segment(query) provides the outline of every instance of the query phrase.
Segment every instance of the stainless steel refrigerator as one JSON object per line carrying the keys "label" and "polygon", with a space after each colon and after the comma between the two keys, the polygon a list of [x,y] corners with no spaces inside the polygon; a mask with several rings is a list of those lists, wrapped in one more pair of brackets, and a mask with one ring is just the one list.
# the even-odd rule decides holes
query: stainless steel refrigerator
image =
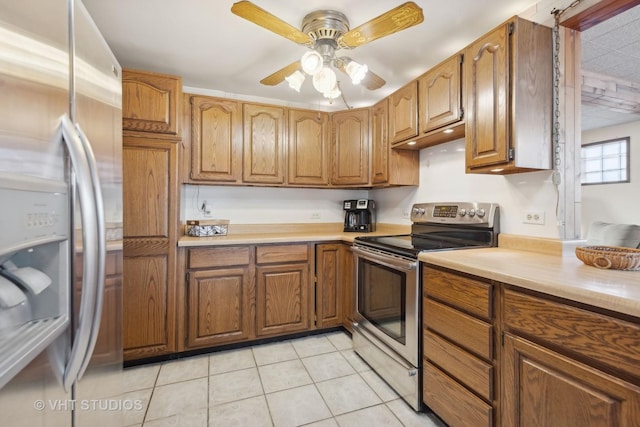
{"label": "stainless steel refrigerator", "polygon": [[121,310],[122,256],[121,68],[80,0],[0,0],[0,426],[124,426],[126,411],[136,411],[137,402],[128,402],[119,395],[122,378]]}

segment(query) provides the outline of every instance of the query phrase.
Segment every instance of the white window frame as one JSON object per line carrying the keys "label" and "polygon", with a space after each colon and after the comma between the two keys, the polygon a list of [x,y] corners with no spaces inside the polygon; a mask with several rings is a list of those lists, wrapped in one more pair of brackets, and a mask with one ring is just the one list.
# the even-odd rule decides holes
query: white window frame
{"label": "white window frame", "polygon": [[[598,185],[607,184],[630,183],[630,137],[622,137],[613,139],[585,144],[581,146],[581,185]],[[626,151],[617,155],[607,155],[603,154],[589,159],[592,164],[596,161],[600,161],[600,169],[588,171],[585,165],[585,150],[597,146],[604,148],[608,145],[615,145],[613,144],[626,145]],[[623,179],[611,180],[604,180],[603,174],[608,171],[625,171],[627,176]],[[618,163],[619,167],[617,168],[606,169],[604,164],[607,159],[611,160],[617,158],[619,159]],[[600,180],[596,181],[586,182],[584,180],[588,173],[596,173],[600,172]]]}

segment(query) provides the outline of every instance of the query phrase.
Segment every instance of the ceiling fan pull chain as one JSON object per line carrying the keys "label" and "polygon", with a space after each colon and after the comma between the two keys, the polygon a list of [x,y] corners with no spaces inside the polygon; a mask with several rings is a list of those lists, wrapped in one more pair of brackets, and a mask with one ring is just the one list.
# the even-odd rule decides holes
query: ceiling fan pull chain
{"label": "ceiling fan pull chain", "polygon": [[563,9],[554,8],[551,12],[554,17],[554,24],[552,33],[553,39],[553,97],[552,114],[553,118],[552,131],[553,159],[553,170],[552,181],[557,187],[561,184],[562,148],[560,140],[560,78],[561,74],[560,63],[560,18],[566,11],[576,6],[584,0],[574,0],[570,5]]}

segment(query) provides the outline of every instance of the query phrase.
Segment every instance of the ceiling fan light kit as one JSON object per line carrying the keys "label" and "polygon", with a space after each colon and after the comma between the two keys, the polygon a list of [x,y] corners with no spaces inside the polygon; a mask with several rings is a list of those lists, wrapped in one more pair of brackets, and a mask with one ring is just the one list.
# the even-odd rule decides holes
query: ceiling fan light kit
{"label": "ceiling fan light kit", "polygon": [[314,88],[319,92],[323,94],[327,94],[335,88],[337,82],[337,78],[335,73],[330,67],[325,65],[318,72],[314,74],[312,79]]}
{"label": "ceiling fan light kit", "polygon": [[295,71],[295,72],[290,75],[285,77],[285,80],[289,83],[289,87],[290,87],[298,92],[300,92],[301,87],[305,79],[305,77],[303,73],[298,70]]}
{"label": "ceiling fan light kit", "polygon": [[304,72],[310,75],[313,75],[318,72],[322,68],[323,64],[323,58],[317,51],[311,51],[304,54],[301,59],[301,65]]}
{"label": "ceiling fan light kit", "polygon": [[380,38],[408,28],[424,21],[422,9],[413,2],[407,2],[351,30],[346,16],[340,12],[331,10],[322,10],[314,11],[306,15],[299,30],[249,1],[241,1],[233,4],[231,9],[232,13],[286,38],[311,49],[311,51],[304,54],[301,59],[264,78],[261,83],[267,85],[276,85],[286,80],[291,88],[299,92],[306,76],[299,69],[312,76],[313,87],[331,101],[341,95],[334,67],[348,75],[354,85],[363,84],[368,90],[376,90],[387,82],[368,69],[367,65],[358,63],[347,57],[336,57],[335,52],[341,49],[352,49]]}

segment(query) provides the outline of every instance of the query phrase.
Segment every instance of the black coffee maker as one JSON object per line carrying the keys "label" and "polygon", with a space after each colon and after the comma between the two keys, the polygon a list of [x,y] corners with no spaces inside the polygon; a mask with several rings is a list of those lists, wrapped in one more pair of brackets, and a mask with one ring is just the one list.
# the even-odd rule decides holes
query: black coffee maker
{"label": "black coffee maker", "polygon": [[345,200],[343,203],[343,208],[345,212],[344,229],[345,232],[371,232],[375,231],[376,225],[376,215],[375,204],[374,200],[362,199],[356,200]]}

